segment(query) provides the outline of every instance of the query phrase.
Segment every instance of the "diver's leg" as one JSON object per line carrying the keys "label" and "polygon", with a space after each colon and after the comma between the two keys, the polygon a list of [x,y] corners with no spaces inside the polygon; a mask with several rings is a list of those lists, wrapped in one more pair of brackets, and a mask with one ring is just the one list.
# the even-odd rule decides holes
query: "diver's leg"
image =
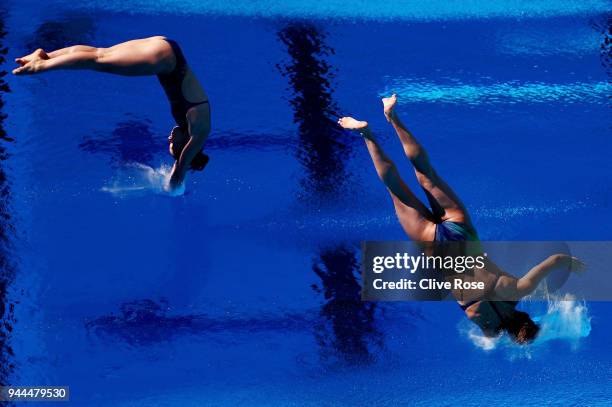
{"label": "diver's leg", "polygon": [[88,46],[74,46],[51,52],[47,54],[38,50],[29,56],[23,58],[36,57],[13,71],[14,74],[30,74],[59,69],[76,69],[93,70],[128,76],[153,75],[170,71],[174,67],[175,60],[171,46],[161,37],[153,37],[147,39],[133,40],[107,48],[99,48]]}
{"label": "diver's leg", "polygon": [[18,58],[14,58],[16,63],[21,66],[25,65],[30,62],[37,59],[48,59],[52,58],[71,52],[82,51],[95,50],[95,47],[88,46],[82,45],[77,45],[60,49],[47,53],[41,48],[37,49],[30,54]]}
{"label": "diver's leg", "polygon": [[410,238],[416,241],[433,241],[435,233],[435,225],[432,221],[433,216],[427,208],[414,194],[403,181],[400,176],[394,163],[389,159],[373,136],[366,123],[368,122],[358,121],[350,117],[343,117],[338,122],[343,128],[358,131],[364,138],[365,142],[378,175],[387,188],[393,201],[395,209],[401,225]]}
{"label": "diver's leg", "polygon": [[16,58],[15,61],[19,66],[23,66],[35,60],[46,60],[57,57],[64,54],[77,52],[84,51],[94,51],[97,49],[95,47],[84,45],[76,45],[60,49],[47,53],[41,48],[37,49],[32,53],[22,57]]}
{"label": "diver's leg", "polygon": [[451,220],[457,222],[464,222],[469,223],[469,217],[464,206],[458,197],[450,187],[438,174],[433,167],[426,151],[423,147],[401,121],[394,109],[397,99],[395,94],[390,97],[383,99],[384,111],[385,115],[394,128],[402,144],[406,156],[410,160],[414,167],[417,179],[423,188],[430,203],[435,217],[439,221]]}
{"label": "diver's leg", "polygon": [[47,53],[47,54],[49,58],[53,58],[69,53],[71,53],[83,51],[95,51],[96,47],[85,45],[76,45],[64,48]]}
{"label": "diver's leg", "polygon": [[[19,61],[28,62],[37,56],[40,55],[41,50],[47,57],[43,59],[54,58],[68,53],[72,53],[82,51],[96,51],[97,47],[86,45],[75,45],[45,53],[43,49],[38,49],[28,56],[16,59],[16,62],[23,64]],[[124,47],[128,47],[137,46],[141,43],[153,40],[163,40],[167,38],[163,36],[155,36],[148,38],[131,40],[114,45],[109,49],[116,49]]]}

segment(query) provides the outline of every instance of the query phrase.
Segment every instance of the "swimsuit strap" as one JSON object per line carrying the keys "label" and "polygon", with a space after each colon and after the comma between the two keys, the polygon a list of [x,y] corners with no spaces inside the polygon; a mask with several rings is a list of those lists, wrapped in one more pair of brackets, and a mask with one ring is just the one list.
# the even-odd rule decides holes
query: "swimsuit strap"
{"label": "swimsuit strap", "polygon": [[208,99],[200,102],[190,102],[185,99],[186,103],[186,104],[190,105],[188,107],[188,109],[190,109],[197,106],[204,104],[208,104],[209,102],[209,100]]}

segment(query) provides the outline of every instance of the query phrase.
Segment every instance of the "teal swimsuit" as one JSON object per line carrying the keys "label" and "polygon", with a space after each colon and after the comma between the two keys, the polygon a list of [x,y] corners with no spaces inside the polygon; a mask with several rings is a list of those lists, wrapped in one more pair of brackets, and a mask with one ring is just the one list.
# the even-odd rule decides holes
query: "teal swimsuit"
{"label": "teal swimsuit", "polygon": [[458,222],[448,221],[444,221],[436,225],[434,242],[457,241],[478,241],[479,239],[475,230],[467,224]]}

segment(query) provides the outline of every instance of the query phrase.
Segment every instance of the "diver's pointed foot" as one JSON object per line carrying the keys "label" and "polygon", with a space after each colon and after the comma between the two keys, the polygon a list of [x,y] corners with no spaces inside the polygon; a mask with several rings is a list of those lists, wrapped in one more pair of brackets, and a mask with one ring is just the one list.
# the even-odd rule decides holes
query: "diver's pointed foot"
{"label": "diver's pointed foot", "polygon": [[19,58],[15,58],[15,62],[21,66],[23,66],[31,62],[36,60],[41,59],[45,60],[50,58],[45,51],[41,48],[39,48],[30,54]]}
{"label": "diver's pointed foot", "polygon": [[368,127],[368,122],[364,121],[360,121],[355,119],[351,117],[343,117],[338,120],[338,124],[345,129],[352,130],[362,130]]}
{"label": "diver's pointed foot", "polygon": [[12,70],[13,75],[23,75],[34,74],[40,71],[41,69],[41,62],[43,62],[39,60],[35,60],[17,68]]}
{"label": "diver's pointed foot", "polygon": [[394,109],[397,103],[397,96],[395,93],[390,96],[385,98],[382,98],[383,108],[385,116],[387,119],[387,121],[391,122],[394,118],[395,117],[395,113]]}
{"label": "diver's pointed foot", "polygon": [[371,138],[371,133],[367,121],[360,121],[355,119],[351,117],[343,117],[338,120],[338,124],[343,128],[349,130],[356,131],[362,136],[367,138]]}

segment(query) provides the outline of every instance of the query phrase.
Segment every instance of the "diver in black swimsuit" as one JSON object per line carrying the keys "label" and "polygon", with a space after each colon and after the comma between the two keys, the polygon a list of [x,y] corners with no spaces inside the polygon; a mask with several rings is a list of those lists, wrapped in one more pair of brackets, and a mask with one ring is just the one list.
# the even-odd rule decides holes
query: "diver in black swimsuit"
{"label": "diver in black swimsuit", "polygon": [[50,52],[39,49],[28,55],[14,60],[20,66],[13,70],[13,74],[18,75],[34,74],[56,69],[86,69],[128,76],[157,75],[171,105],[171,111],[177,125],[172,129],[169,139],[169,150],[175,161],[167,187],[172,192],[182,186],[188,169],[202,170],[208,162],[208,156],[202,152],[203,145],[211,130],[211,114],[208,98],[201,85],[189,67],[180,47],[176,42],[161,36],[129,41],[106,48],[77,45]]}

